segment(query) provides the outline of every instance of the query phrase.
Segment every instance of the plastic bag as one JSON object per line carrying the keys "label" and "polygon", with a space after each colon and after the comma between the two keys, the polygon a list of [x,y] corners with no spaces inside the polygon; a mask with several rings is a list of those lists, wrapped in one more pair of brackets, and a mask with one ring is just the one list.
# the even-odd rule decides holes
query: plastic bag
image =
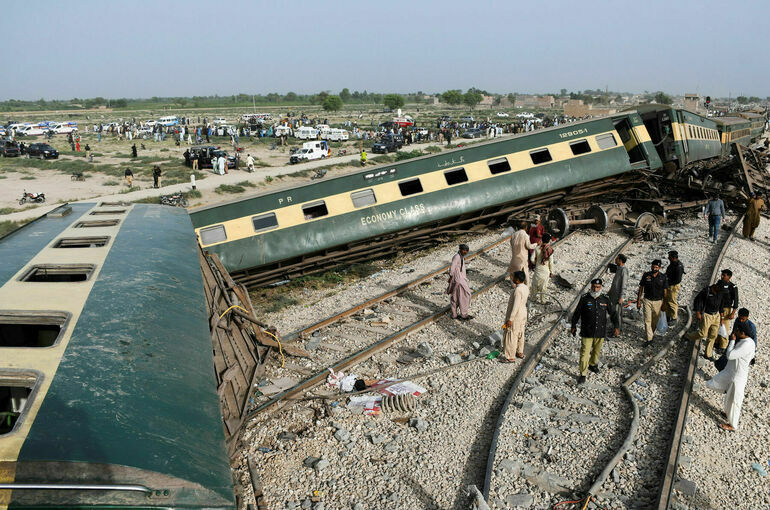
{"label": "plastic bag", "polygon": [[661,335],[665,335],[666,331],[667,331],[668,327],[667,317],[665,313],[661,313],[660,316],[659,320],[657,324],[655,332]]}
{"label": "plastic bag", "polygon": [[723,324],[721,324],[719,329],[718,332],[718,336],[723,338],[727,338],[728,336],[726,326]]}

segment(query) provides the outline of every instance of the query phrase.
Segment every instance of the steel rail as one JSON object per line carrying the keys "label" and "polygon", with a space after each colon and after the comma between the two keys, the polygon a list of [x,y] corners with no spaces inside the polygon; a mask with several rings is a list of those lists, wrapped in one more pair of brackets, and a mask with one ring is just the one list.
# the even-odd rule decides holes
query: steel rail
{"label": "steel rail", "polygon": [[544,354],[562,328],[561,319],[566,317],[575,310],[585,289],[590,285],[590,281],[600,276],[609,262],[613,261],[629,244],[633,242],[633,238],[629,238],[608,256],[604,258],[598,268],[577,291],[576,296],[554,325],[536,346],[534,351],[529,355],[516,377],[500,410],[490,446],[483,489],[482,493],[485,500],[488,500],[497,446],[501,427],[507,410],[513,399],[518,393],[525,378],[529,376],[537,365]]}
{"label": "steel rail", "polygon": [[[427,274],[410,281],[395,288],[356,305],[334,315],[328,317],[310,325],[295,331],[286,335],[282,335],[281,339],[288,342],[315,331],[330,324],[334,323],[363,309],[377,303],[400,294],[419,285],[424,282],[433,278],[441,274],[449,269],[451,265],[447,264]],[[464,260],[470,260],[496,247],[509,240],[512,236],[508,235],[501,238],[466,256]]]}
{"label": "steel rail", "polygon": [[[444,307],[430,315],[416,321],[361,350],[337,362],[329,367],[336,372],[349,367],[365,360],[403,338],[409,333],[419,330],[443,316],[450,309],[449,305]],[[308,390],[327,379],[328,369],[317,373],[274,397],[248,413],[244,420],[244,424],[254,417],[274,407],[283,401],[288,400],[293,396]],[[477,296],[493,288],[509,276],[505,273],[473,292],[471,296]],[[571,233],[556,242],[555,246],[571,237]],[[496,242],[504,242],[505,238]],[[629,242],[628,240],[623,246]]]}
{"label": "steel rail", "polygon": [[[690,357],[686,378],[682,388],[682,392],[675,422],[666,458],[667,462],[661,484],[655,509],[664,510],[668,509],[673,495],[673,490],[679,459],[684,430],[687,420],[687,415],[694,382],[694,378],[697,367],[697,360],[700,349],[701,339],[692,341]],[[726,239],[714,264],[709,283],[713,283],[719,274],[722,261],[743,218],[742,215],[733,225],[730,233]]]}

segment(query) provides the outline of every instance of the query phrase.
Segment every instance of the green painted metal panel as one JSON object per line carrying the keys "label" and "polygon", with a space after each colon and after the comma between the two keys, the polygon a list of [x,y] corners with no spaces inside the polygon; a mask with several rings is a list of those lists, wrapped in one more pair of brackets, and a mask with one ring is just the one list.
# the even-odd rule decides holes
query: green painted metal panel
{"label": "green painted metal panel", "polygon": [[[175,208],[141,204],[134,207],[124,221],[87,300],[60,365],[20,453],[19,462],[60,461],[73,462],[73,477],[79,462],[127,466],[172,477],[203,487],[198,504],[202,506],[233,506],[233,489],[213,372],[213,363],[204,292],[195,237],[186,212]],[[111,480],[111,483],[132,483],[132,480]]]}

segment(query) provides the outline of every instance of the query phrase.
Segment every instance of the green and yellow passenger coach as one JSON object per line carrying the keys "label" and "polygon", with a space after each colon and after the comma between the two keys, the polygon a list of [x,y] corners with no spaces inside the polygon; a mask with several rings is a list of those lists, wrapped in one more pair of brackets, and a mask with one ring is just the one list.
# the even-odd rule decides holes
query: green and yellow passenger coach
{"label": "green and yellow passenger coach", "polygon": [[760,138],[764,131],[766,122],[766,119],[764,115],[752,112],[738,112],[736,116],[747,120],[750,122],[751,138],[751,142],[756,142]]}
{"label": "green and yellow passenger coach", "polygon": [[732,144],[740,144],[747,147],[751,142],[751,121],[740,117],[720,117],[715,119],[719,132],[721,143],[721,155],[726,156],[730,155],[732,148]]}
{"label": "green and yellow passenger coach", "polygon": [[637,168],[659,168],[662,164],[639,115],[628,112],[621,115],[579,122],[474,145],[398,163],[379,166],[320,182],[245,198],[231,203],[194,209],[190,214],[202,247],[217,254],[230,272],[237,274],[272,265],[287,264],[365,239],[412,229],[424,224],[434,224],[519,201],[539,194],[605,178]]}
{"label": "green and yellow passenger coach", "polygon": [[153,205],[79,203],[61,207],[0,239],[0,474],[0,508],[147,508],[230,509],[236,506],[215,382],[211,342],[197,244],[190,220],[184,210]]}

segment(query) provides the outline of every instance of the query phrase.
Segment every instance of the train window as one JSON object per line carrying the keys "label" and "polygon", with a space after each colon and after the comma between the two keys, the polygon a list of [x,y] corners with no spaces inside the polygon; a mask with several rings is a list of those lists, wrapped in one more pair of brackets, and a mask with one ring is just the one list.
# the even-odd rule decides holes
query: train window
{"label": "train window", "polygon": [[26,347],[37,348],[50,347],[58,343],[65,328],[69,315],[65,313],[51,312],[32,313],[24,312],[0,311],[0,348],[10,348]]}
{"label": "train window", "polygon": [[693,138],[692,126],[688,125],[687,127],[688,131],[688,136],[691,138]]}
{"label": "train window", "polygon": [[208,245],[220,242],[227,240],[227,237],[224,225],[217,225],[212,227],[201,229],[200,233],[201,245]]}
{"label": "train window", "polygon": [[112,219],[108,220],[95,220],[81,221],[75,224],[73,228],[89,228],[108,227],[117,225],[121,221],[118,219]]}
{"label": "train window", "polygon": [[585,140],[580,140],[578,141],[572,142],[569,144],[572,151],[574,155],[578,155],[591,152],[590,144]]}
{"label": "train window", "polygon": [[469,181],[468,180],[468,176],[464,168],[457,169],[451,170],[444,172],[444,176],[447,183],[449,186]]}
{"label": "train window", "polygon": [[89,264],[40,264],[35,265],[20,278],[20,281],[29,282],[45,282],[49,283],[78,282],[85,281],[89,279],[96,266]]}
{"label": "train window", "polygon": [[614,135],[611,133],[605,133],[607,134],[600,135],[596,137],[596,141],[600,149],[607,149],[613,147],[617,145]]}
{"label": "train window", "polygon": [[407,196],[423,192],[423,188],[419,178],[409,180],[403,181],[398,183],[402,196]]}
{"label": "train window", "polygon": [[124,214],[126,210],[124,209],[116,209],[112,210],[95,210],[90,213],[90,215],[111,215]]}
{"label": "train window", "polygon": [[323,200],[305,204],[302,208],[305,220],[309,220],[321,217],[328,215],[328,209]]}
{"label": "train window", "polygon": [[59,239],[53,246],[55,248],[83,248],[104,247],[109,240],[109,236],[98,236],[94,237],[86,237],[64,238]]}
{"label": "train window", "polygon": [[354,207],[358,208],[367,206],[375,204],[377,202],[375,194],[373,189],[367,189],[358,191],[351,193],[351,199],[353,203]]}
{"label": "train window", "polygon": [[496,159],[490,160],[487,163],[490,170],[491,174],[497,174],[509,171],[511,170],[511,166],[506,158],[500,158]]}
{"label": "train window", "polygon": [[275,213],[270,213],[252,217],[252,221],[253,227],[255,232],[259,232],[273,229],[278,226],[278,222]]}
{"label": "train window", "polygon": [[530,156],[534,164],[541,164],[547,162],[552,161],[552,158],[548,149],[539,149],[541,150],[531,151]]}
{"label": "train window", "polygon": [[35,374],[26,372],[0,372],[0,418],[0,436],[13,432],[16,426],[23,418],[26,409],[31,398],[38,379]]}

